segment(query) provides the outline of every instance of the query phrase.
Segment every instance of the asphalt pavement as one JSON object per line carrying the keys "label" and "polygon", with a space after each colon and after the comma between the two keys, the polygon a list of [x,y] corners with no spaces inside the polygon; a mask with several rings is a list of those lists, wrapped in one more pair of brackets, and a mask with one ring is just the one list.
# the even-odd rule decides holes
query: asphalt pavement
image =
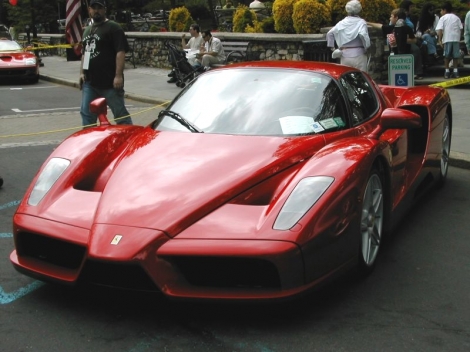
{"label": "asphalt pavement", "polygon": [[[167,83],[169,70],[139,66],[133,68],[131,64],[126,63],[125,76],[125,84],[126,98],[151,104],[159,105],[172,100],[182,89],[173,84]],[[468,112],[468,102],[470,83],[458,85],[448,88],[449,93],[451,97],[453,110],[453,135],[450,159],[451,165],[459,167],[470,168],[470,118]],[[78,88],[78,84],[80,61],[67,61],[66,58],[57,56],[46,56],[41,58],[44,66],[40,68],[40,75],[41,79]],[[420,85],[438,83],[444,80],[442,76],[427,76],[422,80],[415,82]]]}

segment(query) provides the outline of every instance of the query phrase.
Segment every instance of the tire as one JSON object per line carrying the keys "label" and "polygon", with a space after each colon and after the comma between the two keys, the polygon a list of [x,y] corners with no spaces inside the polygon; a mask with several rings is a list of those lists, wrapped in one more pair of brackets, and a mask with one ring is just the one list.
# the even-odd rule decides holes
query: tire
{"label": "tire", "polygon": [[360,244],[358,264],[358,270],[360,275],[367,275],[372,272],[376,264],[379,251],[383,239],[384,227],[384,202],[383,181],[378,171],[374,167],[369,176],[362,200],[362,208],[360,224]]}
{"label": "tire", "polygon": [[443,187],[446,181],[448,172],[449,162],[451,143],[451,127],[450,120],[448,112],[446,112],[445,117],[443,122],[442,139],[441,153],[440,166],[439,178],[437,182],[437,187],[439,188]]}

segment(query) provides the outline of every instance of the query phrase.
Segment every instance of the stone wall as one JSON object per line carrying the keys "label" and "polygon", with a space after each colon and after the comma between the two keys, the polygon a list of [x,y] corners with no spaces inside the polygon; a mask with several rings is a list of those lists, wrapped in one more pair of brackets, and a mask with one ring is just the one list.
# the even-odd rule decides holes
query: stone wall
{"label": "stone wall", "polygon": [[[323,52],[324,45],[316,46],[310,43],[317,41],[324,41],[328,28],[323,28],[319,34],[302,35],[296,34],[246,33],[212,32],[214,36],[224,41],[250,42],[249,60],[309,60],[332,61],[330,51]],[[168,53],[165,42],[169,41],[179,46],[181,45],[181,32],[159,32],[155,33],[145,32],[126,32],[127,37],[136,38],[135,49],[136,62],[141,65],[158,68],[169,68]],[[387,80],[387,74],[384,47],[385,42],[380,30],[369,28],[371,40],[369,72],[374,80]],[[38,37],[51,36],[51,43],[58,44],[65,43],[64,35],[58,35],[38,34]],[[58,55],[65,56],[65,49],[59,48],[54,52]]]}

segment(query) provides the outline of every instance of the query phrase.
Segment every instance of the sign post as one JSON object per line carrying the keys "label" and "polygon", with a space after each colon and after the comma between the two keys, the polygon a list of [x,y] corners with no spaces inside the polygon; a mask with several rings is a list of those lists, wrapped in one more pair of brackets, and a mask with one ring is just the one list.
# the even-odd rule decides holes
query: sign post
{"label": "sign post", "polygon": [[413,55],[409,54],[401,54],[399,55],[390,55],[388,59],[388,84],[398,86],[414,86],[414,59]]}

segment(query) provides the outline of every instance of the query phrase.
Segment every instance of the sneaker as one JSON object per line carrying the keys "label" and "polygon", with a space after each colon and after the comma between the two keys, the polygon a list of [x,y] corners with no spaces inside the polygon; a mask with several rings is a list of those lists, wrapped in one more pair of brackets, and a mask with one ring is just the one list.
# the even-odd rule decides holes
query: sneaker
{"label": "sneaker", "polygon": [[169,83],[176,83],[177,81],[178,80],[174,77],[171,78],[171,79],[166,82]]}
{"label": "sneaker", "polygon": [[460,77],[458,72],[453,72],[452,74],[452,78],[459,78]]}
{"label": "sneaker", "polygon": [[450,78],[450,72],[445,72],[444,78],[446,79]]}
{"label": "sneaker", "polygon": [[174,77],[175,76],[175,72],[173,71],[171,71],[168,75],[168,77]]}

